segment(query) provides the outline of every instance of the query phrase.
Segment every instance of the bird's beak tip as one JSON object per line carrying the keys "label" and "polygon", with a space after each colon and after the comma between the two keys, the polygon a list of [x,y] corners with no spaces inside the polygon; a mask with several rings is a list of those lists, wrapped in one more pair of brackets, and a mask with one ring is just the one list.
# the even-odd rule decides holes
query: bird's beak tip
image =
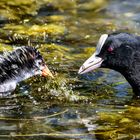
{"label": "bird's beak tip", "polygon": [[81,75],[83,70],[83,66],[81,66],[78,72],[79,75]]}
{"label": "bird's beak tip", "polygon": [[54,78],[53,74],[51,73],[47,66],[42,70],[42,76],[47,77],[48,76],[52,78]]}

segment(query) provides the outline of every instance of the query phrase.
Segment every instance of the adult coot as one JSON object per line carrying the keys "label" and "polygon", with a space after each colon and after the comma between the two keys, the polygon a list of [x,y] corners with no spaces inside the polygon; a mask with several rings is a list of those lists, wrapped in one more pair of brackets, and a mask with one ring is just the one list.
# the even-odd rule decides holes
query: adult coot
{"label": "adult coot", "polygon": [[105,68],[109,68],[117,71],[121,73],[131,85],[136,96],[140,97],[140,36],[132,35],[134,34],[122,33],[115,33],[111,34],[104,34],[100,37],[95,53],[87,60],[84,63],[80,68],[78,73],[81,74],[85,73],[100,67]]}

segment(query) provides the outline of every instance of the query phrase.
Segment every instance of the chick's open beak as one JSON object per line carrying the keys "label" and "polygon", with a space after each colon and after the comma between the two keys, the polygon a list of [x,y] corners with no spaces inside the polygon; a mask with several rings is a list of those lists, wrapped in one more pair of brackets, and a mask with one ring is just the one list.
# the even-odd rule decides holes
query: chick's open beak
{"label": "chick's open beak", "polygon": [[50,76],[51,78],[55,78],[54,77],[46,65],[43,70],[42,68],[42,76],[46,76],[44,77]]}

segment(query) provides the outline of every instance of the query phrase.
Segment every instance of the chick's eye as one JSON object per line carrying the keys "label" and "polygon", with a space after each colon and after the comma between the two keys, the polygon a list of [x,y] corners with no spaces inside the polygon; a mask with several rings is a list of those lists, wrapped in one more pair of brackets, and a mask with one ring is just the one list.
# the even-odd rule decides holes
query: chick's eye
{"label": "chick's eye", "polygon": [[114,49],[113,45],[112,47],[111,45],[107,50],[109,51],[107,52],[112,52]]}
{"label": "chick's eye", "polygon": [[38,62],[39,65],[43,64],[41,63],[43,62]]}
{"label": "chick's eye", "polygon": [[38,66],[42,65],[42,61],[38,60],[36,62],[37,67]]}

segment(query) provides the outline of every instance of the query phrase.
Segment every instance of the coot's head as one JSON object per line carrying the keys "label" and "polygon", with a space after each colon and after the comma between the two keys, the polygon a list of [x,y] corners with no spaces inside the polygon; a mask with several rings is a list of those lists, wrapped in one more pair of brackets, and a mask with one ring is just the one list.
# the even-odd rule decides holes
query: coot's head
{"label": "coot's head", "polygon": [[140,47],[138,47],[140,44],[140,38],[136,36],[130,34],[124,33],[116,33],[108,35],[106,34],[105,34],[101,36],[97,45],[96,50],[92,56],[87,60],[84,63],[80,68],[79,70],[79,74],[83,74],[87,72],[91,71],[99,67],[103,67],[113,69],[122,73],[127,70],[132,69],[130,68],[134,67],[134,63],[136,59],[139,59],[137,55],[138,55],[138,51],[140,50]]}
{"label": "coot's head", "polygon": [[97,45],[96,50],[92,56],[87,60],[84,63],[80,68],[78,73],[81,74],[83,74],[93,70],[100,67],[113,69],[119,72],[125,77],[132,87],[135,94],[140,97],[140,37],[138,36],[126,33],[114,33],[109,35],[105,34],[101,36]]}

